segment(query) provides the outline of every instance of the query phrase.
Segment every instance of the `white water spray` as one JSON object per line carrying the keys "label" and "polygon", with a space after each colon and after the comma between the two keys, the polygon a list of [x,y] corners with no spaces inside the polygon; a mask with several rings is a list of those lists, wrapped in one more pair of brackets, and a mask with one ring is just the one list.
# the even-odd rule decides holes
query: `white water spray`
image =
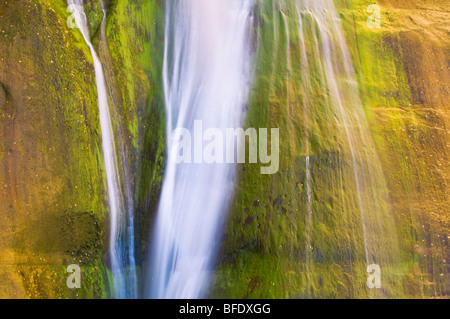
{"label": "white water spray", "polygon": [[149,284],[149,296],[153,298],[200,298],[205,296],[221,237],[223,222],[228,210],[230,197],[233,192],[236,169],[235,164],[176,164],[171,158],[171,134],[175,128],[186,128],[193,132],[195,120],[202,120],[204,128],[221,128],[224,133],[226,128],[242,127],[245,114],[244,109],[251,79],[250,64],[250,49],[253,0],[175,0],[166,2],[165,52],[163,73],[167,122],[167,140],[168,158],[154,234],[151,258],[151,276]]}

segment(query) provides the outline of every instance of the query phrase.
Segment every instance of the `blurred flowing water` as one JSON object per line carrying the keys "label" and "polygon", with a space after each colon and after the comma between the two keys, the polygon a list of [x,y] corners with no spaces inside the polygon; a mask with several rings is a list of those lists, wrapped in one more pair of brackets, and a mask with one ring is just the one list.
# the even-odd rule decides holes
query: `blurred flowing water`
{"label": "blurred flowing water", "polygon": [[109,258],[112,276],[111,289],[112,297],[121,299],[137,297],[137,282],[134,249],[134,230],[133,211],[132,204],[129,203],[129,185],[122,185],[116,149],[116,145],[110,111],[108,102],[105,79],[102,64],[91,42],[89,32],[87,19],[83,7],[83,0],[68,0],[68,4],[72,11],[75,18],[75,22],[82,34],[90,50],[94,63],[102,140],[102,148],[106,174],[106,178],[110,224]]}
{"label": "blurred flowing water", "polygon": [[[155,298],[197,298],[206,296],[221,238],[222,225],[228,210],[235,181],[236,168],[232,165],[175,164],[170,151],[173,146],[171,135],[175,128],[185,128],[194,133],[194,120],[202,120],[204,128],[215,127],[223,129],[242,126],[246,113],[242,110],[250,94],[260,94],[261,87],[251,88],[251,63],[252,27],[257,31],[257,69],[264,72],[257,75],[268,79],[270,96],[282,87],[286,96],[276,96],[277,101],[284,100],[286,119],[280,124],[280,130],[291,131],[294,127],[301,128],[300,154],[295,155],[303,159],[304,183],[304,226],[298,226],[302,243],[292,244],[301,246],[306,286],[303,296],[315,297],[317,273],[333,265],[339,266],[352,277],[364,278],[367,265],[378,264],[383,267],[384,289],[380,293],[382,297],[390,294],[399,260],[399,248],[384,177],[362,104],[356,74],[338,13],[332,0],[225,1],[191,0],[166,2],[165,53],[163,72],[167,120],[168,158],[151,250],[151,270],[148,295]],[[354,282],[348,293],[350,297],[361,283]],[[324,237],[323,224],[330,228],[329,238]],[[331,211],[330,215],[324,215],[324,208]],[[326,206],[332,200],[333,206]]]}
{"label": "blurred flowing water", "polygon": [[[340,231],[343,226],[349,234],[347,242],[335,243],[348,251],[345,263],[351,268],[353,263],[361,256],[367,265],[378,264],[383,267],[386,281],[395,274],[392,269],[398,266],[399,251],[393,218],[390,213],[386,183],[367,121],[360,95],[356,74],[338,13],[333,0],[281,0],[264,3],[273,10],[274,21],[272,42],[276,46],[286,46],[287,54],[285,64],[287,95],[286,99],[287,115],[300,111],[303,116],[304,137],[302,142],[305,161],[305,192],[307,212],[305,214],[305,265],[306,273],[314,273],[314,261],[321,257],[316,253],[330,248],[332,244],[323,242],[315,238],[316,226],[325,221],[328,224],[343,225],[330,231]],[[340,204],[333,207],[340,220],[332,220],[332,216],[324,217],[321,212],[316,214],[314,202],[326,201],[330,198],[340,198]],[[337,154],[326,162],[318,163],[315,157],[330,152]],[[319,247],[326,244],[329,248]],[[332,250],[340,250],[336,247]]]}
{"label": "blurred flowing water", "polygon": [[252,38],[252,0],[175,0],[166,2],[165,39],[165,51],[163,73],[167,126],[167,141],[168,157],[151,249],[151,268],[148,295],[153,298],[205,298],[210,283],[216,255],[222,236],[223,223],[228,211],[236,177],[236,164],[176,164],[170,151],[173,146],[171,135],[176,128],[186,128],[194,135],[194,121],[202,120],[203,129],[214,128],[224,129],[242,127],[245,115],[245,106],[251,79],[251,69],[250,58]]}

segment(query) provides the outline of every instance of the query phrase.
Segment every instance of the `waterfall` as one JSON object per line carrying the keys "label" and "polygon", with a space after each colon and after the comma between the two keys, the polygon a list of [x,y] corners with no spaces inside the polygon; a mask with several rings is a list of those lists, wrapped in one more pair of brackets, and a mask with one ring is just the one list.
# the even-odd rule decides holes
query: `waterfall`
{"label": "waterfall", "polygon": [[[102,141],[102,147],[106,176],[110,227],[109,256],[112,275],[112,296],[120,299],[137,297],[137,288],[134,249],[134,235],[132,207],[126,207],[125,199],[121,189],[121,181],[116,151],[115,139],[107,97],[106,84],[103,71],[103,67],[90,39],[87,21],[83,6],[83,0],[68,0],[69,7],[74,15],[76,24],[81,32],[85,41],[89,48],[93,59],[95,72]],[[105,11],[103,10],[103,24],[105,17]]]}
{"label": "waterfall", "polygon": [[194,121],[201,121],[204,128],[218,128],[225,132],[226,128],[242,128],[251,76],[250,53],[252,0],[175,0],[166,2],[165,49],[163,75],[167,123],[168,158],[153,238],[149,287],[149,296],[153,298],[200,298],[206,295],[222,233],[224,219],[229,208],[229,203],[234,187],[236,168],[234,164],[175,164],[170,151],[174,143],[171,139],[172,132],[178,128],[185,128],[194,134]]}
{"label": "waterfall", "polygon": [[[314,178],[314,169],[312,159],[318,152],[328,152],[332,149],[337,149],[338,159],[336,165],[329,168],[325,166],[318,168],[322,174],[328,170],[330,186],[336,189],[331,192],[342,199],[342,207],[334,210],[342,209],[341,219],[345,221],[348,215],[354,224],[359,220],[359,226],[351,231],[360,234],[361,241],[353,244],[362,247],[362,254],[366,264],[378,263],[387,268],[393,263],[398,251],[397,240],[386,200],[387,190],[383,174],[374,143],[369,129],[359,91],[355,70],[338,13],[333,0],[280,0],[277,7],[285,22],[289,19],[293,30],[298,30],[298,51],[291,50],[290,56],[298,55],[297,59],[301,69],[297,75],[292,75],[298,83],[303,110],[305,131],[304,147],[306,162],[306,188],[307,216],[306,220],[307,272],[311,271],[312,264],[309,249],[314,235],[313,222],[314,218],[313,191],[316,182],[323,182]],[[311,136],[321,136],[324,144],[311,147]],[[291,73],[291,61],[287,61],[287,72]],[[340,185],[340,191],[334,185]],[[288,41],[292,35],[287,34]],[[292,106],[288,105],[288,113]],[[320,126],[323,131],[317,131]]]}
{"label": "waterfall", "polygon": [[[361,158],[355,148],[355,143],[362,147],[369,146],[374,152],[374,147],[370,140],[361,140],[362,136],[355,135],[355,128],[352,122],[363,112],[362,105],[359,99],[359,92],[350,56],[345,45],[345,39],[338,21],[338,16],[333,1],[321,0],[316,1],[298,1],[297,8],[300,13],[300,19],[302,19],[301,11],[308,14],[313,22],[313,34],[311,34],[317,47],[320,38],[320,43],[321,47],[316,52],[321,68],[322,81],[327,86],[329,94],[329,102],[333,112],[337,115],[337,119],[347,140],[346,146],[353,165],[354,178],[356,189],[358,206],[360,210],[366,261],[369,264],[372,260],[373,255],[369,256],[369,250],[367,240],[367,223],[366,219],[367,209],[362,187],[364,170],[378,169],[378,167],[362,166],[369,165],[368,158]],[[344,65],[344,77],[350,87],[345,87],[338,82],[338,72],[342,71],[335,65],[338,61]],[[343,95],[347,94],[348,100],[344,100]]]}

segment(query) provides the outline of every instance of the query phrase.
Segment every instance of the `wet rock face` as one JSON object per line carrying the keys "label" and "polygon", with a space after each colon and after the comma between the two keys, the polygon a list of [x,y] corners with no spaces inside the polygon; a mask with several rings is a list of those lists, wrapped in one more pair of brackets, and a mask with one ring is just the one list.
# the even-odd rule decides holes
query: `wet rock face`
{"label": "wet rock face", "polygon": [[[67,28],[67,1],[47,1],[17,0],[13,1],[0,1],[0,276],[0,298],[98,298],[106,296],[105,267],[102,257],[107,248],[104,244],[108,234],[103,183],[102,156],[99,130],[97,93],[91,56],[78,29]],[[163,102],[153,100],[151,91],[159,82],[160,70],[154,60],[161,61],[163,49],[160,35],[154,36],[152,59],[144,48],[157,25],[162,25],[162,15],[157,1],[105,1],[108,18],[107,34],[112,53],[114,73],[110,65],[104,71],[112,73],[110,80],[117,79],[128,117],[134,124],[133,131],[138,132],[138,114],[146,113],[144,123],[156,123],[147,125],[143,150],[141,193],[144,199],[148,195],[151,200],[141,200],[140,212],[142,248],[143,257],[151,221],[148,212],[157,200],[159,185],[164,165],[164,147],[154,137],[165,137]],[[84,1],[92,39],[97,39],[103,14],[98,0]],[[82,288],[74,290],[67,289],[65,268],[69,264],[78,264],[83,270]],[[141,19],[142,12],[150,12],[151,19]],[[147,178],[155,170],[154,179]],[[138,51],[139,59],[134,59]]]}
{"label": "wet rock face", "polygon": [[[18,297],[51,298],[103,297],[104,291],[101,256],[103,251],[104,227],[103,188],[96,186],[102,183],[102,173],[98,158],[97,138],[99,130],[97,100],[93,69],[87,50],[78,46],[79,34],[67,28],[65,1],[47,2],[20,0],[0,4],[0,226],[0,298]],[[64,284],[66,276],[64,270],[67,262],[79,264],[85,274],[85,285],[78,291],[68,290]]]}
{"label": "wet rock face", "polygon": [[[448,164],[449,150],[448,144],[450,68],[448,62],[450,44],[448,34],[448,0],[377,0],[382,9],[382,29],[376,32],[365,25],[367,4],[360,0],[337,1],[339,14],[362,86],[360,94],[364,100],[370,124],[389,190],[390,210],[396,221],[395,230],[401,240],[402,259],[408,266],[396,272],[396,283],[382,292],[412,297],[449,296],[448,261],[450,257],[449,238]],[[288,132],[281,140],[281,153],[289,160],[280,162],[280,172],[266,181],[248,166],[243,168],[222,246],[223,255],[217,271],[212,296],[257,298],[280,296],[310,297],[329,296],[363,297],[368,292],[364,284],[366,267],[364,257],[355,253],[363,241],[361,235],[351,236],[343,214],[337,214],[339,207],[355,197],[356,193],[349,188],[353,181],[351,174],[341,174],[341,168],[352,163],[340,160],[340,150],[334,149],[334,144],[323,152],[317,152],[322,146],[328,147],[327,136],[318,127],[329,127],[328,114],[310,118],[310,122],[325,123],[317,125],[313,131],[310,163],[312,186],[312,245],[302,244],[309,240],[307,231],[308,195],[305,175],[305,159],[291,152],[291,145],[283,149],[283,141],[303,141],[302,130],[281,129],[291,119],[296,119],[295,124],[302,123],[301,115],[294,111],[289,116],[285,113],[290,87],[294,87],[295,72],[290,72],[287,81],[284,72],[290,66],[285,62],[288,48],[292,51],[299,47],[291,35],[289,48],[284,41],[272,41],[274,29],[282,31],[288,29],[283,18],[271,20],[269,13],[261,29],[267,27],[271,36],[261,36],[260,58],[265,63],[259,63],[254,82],[260,88],[254,102],[250,102],[247,111],[248,122],[255,127],[280,127],[280,132]],[[278,84],[272,97],[259,100],[273,83]],[[273,81],[265,80],[273,69],[281,70]],[[341,203],[337,200],[341,195],[332,191],[342,189],[345,200]],[[252,278],[264,278],[261,285],[252,285]],[[305,257],[313,255],[313,267],[309,268]],[[277,44],[281,53],[274,59],[272,55]],[[336,266],[343,270],[341,274],[329,270]],[[350,250],[344,242],[351,242],[355,249]],[[300,63],[293,63],[295,71],[301,67]],[[309,280],[313,289],[309,290],[305,282]],[[338,185],[343,176],[344,189]],[[329,177],[339,171],[339,178]],[[351,219],[353,224],[358,215],[353,214]],[[271,61],[281,61],[273,67]],[[298,31],[293,25],[291,34]],[[275,275],[274,269],[283,270]]]}

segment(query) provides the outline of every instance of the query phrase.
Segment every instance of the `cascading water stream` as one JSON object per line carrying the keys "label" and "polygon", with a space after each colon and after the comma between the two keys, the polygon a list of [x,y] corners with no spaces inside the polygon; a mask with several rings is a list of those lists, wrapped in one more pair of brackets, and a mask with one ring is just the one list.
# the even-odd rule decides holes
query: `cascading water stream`
{"label": "cascading water stream", "polygon": [[[390,231],[392,224],[385,202],[386,186],[374,144],[371,138],[360,97],[355,71],[336,8],[332,0],[280,0],[281,14],[286,21],[285,7],[290,8],[292,13],[290,16],[298,27],[300,43],[299,61],[302,67],[300,81],[302,104],[304,109],[305,125],[306,183],[308,213],[306,241],[311,242],[310,234],[312,225],[312,190],[315,186],[312,178],[310,136],[320,132],[311,132],[311,126],[323,115],[316,110],[319,105],[327,116],[332,115],[336,123],[329,123],[329,128],[335,134],[339,149],[340,181],[344,173],[346,177],[344,188],[348,191],[354,189],[354,195],[342,193],[342,199],[345,204],[343,213],[348,214],[352,211],[359,211],[363,246],[366,264],[383,263],[387,265],[391,263],[396,253],[396,239],[394,233]],[[356,216],[350,213],[350,217],[354,220]],[[332,171],[330,177],[338,172]],[[289,68],[292,62],[287,61]]]}
{"label": "cascading water stream", "polygon": [[[242,127],[250,82],[251,12],[253,0],[175,0],[166,2],[165,52],[163,73],[167,122],[168,159],[154,233],[151,257],[151,270],[149,296],[153,298],[197,298],[205,296],[222,232],[223,222],[229,207],[229,201],[234,188],[236,164],[221,164],[189,163],[175,164],[171,150],[175,145],[170,136],[176,128],[185,128],[193,135],[203,134],[194,130],[194,122],[200,120],[204,129],[217,128],[224,132],[228,128]],[[197,160],[201,154],[193,154]]]}
{"label": "cascading water stream", "polygon": [[[101,62],[90,40],[86,17],[83,7],[83,0],[68,0],[69,7],[72,11],[75,18],[75,22],[82,34],[90,50],[94,63],[102,140],[102,148],[106,173],[107,191],[110,222],[110,251],[109,255],[112,274],[113,297],[121,299],[126,298],[137,298],[137,287],[134,250],[134,242],[133,215],[129,208],[127,210],[121,189],[121,181],[116,152],[116,148],[114,135],[108,103],[105,79]],[[103,10],[104,18],[106,12]]]}

